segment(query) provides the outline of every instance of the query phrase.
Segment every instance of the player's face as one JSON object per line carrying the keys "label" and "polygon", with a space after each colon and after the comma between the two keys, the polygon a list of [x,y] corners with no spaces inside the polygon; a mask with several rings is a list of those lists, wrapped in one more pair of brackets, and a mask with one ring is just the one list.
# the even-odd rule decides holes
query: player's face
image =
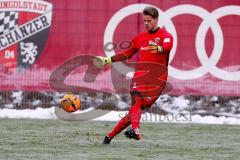
{"label": "player's face", "polygon": [[149,15],[143,15],[144,27],[145,25],[146,30],[150,31],[155,29],[156,28],[157,28],[158,21],[157,17],[156,19],[153,18]]}

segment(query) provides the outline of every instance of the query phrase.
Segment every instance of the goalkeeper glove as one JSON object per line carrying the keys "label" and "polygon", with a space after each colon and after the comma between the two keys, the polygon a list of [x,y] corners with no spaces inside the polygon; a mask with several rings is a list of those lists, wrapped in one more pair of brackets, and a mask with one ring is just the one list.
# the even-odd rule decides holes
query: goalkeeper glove
{"label": "goalkeeper glove", "polygon": [[112,63],[111,58],[112,57],[105,57],[99,56],[95,56],[93,60],[94,65],[98,68],[101,68],[107,64],[111,64]]}
{"label": "goalkeeper glove", "polygon": [[158,45],[150,45],[149,44],[148,49],[151,53],[163,53],[163,47]]}

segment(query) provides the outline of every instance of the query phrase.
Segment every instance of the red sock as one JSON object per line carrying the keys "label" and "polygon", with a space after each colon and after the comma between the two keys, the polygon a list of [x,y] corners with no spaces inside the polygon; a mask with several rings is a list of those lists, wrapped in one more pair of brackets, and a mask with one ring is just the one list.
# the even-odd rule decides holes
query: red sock
{"label": "red sock", "polygon": [[140,124],[140,121],[142,112],[141,108],[142,104],[142,99],[138,97],[136,98],[134,98],[136,99],[132,101],[134,101],[134,105],[130,108],[130,116],[133,130],[134,129],[139,128]]}
{"label": "red sock", "polygon": [[119,121],[112,131],[108,133],[108,136],[112,138],[115,136],[131,124],[130,118],[130,114],[129,113]]}

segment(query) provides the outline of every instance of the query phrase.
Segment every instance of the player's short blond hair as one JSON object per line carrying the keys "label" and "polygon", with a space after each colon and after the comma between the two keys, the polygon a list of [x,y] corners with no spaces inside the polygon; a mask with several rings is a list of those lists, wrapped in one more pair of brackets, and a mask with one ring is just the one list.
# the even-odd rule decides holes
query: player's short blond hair
{"label": "player's short blond hair", "polygon": [[155,19],[158,18],[159,14],[157,9],[153,7],[149,6],[147,7],[145,7],[143,11],[143,14],[146,15],[150,15],[151,17]]}

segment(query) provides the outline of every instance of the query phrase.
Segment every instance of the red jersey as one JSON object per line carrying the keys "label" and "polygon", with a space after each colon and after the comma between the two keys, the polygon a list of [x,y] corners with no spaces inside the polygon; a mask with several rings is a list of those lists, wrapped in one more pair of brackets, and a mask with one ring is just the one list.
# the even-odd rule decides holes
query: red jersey
{"label": "red jersey", "polygon": [[[165,88],[165,83],[167,79],[167,68],[169,59],[169,55],[173,45],[173,39],[172,35],[165,30],[160,28],[157,29],[157,30],[151,33],[152,32],[145,32],[141,33],[132,40],[132,44],[130,48],[127,50],[116,55],[111,58],[113,62],[125,60],[131,58],[135,53],[139,53],[140,55],[140,59],[139,59],[135,68],[135,72],[132,83],[131,90],[136,90],[140,91],[147,90],[153,86],[157,86],[153,79],[157,80],[160,79],[164,81],[164,82],[157,85],[161,88]],[[162,46],[163,50],[163,52],[152,53],[147,47],[151,45],[155,45]],[[149,76],[143,75],[147,72],[152,72],[151,76]],[[164,74],[160,71],[164,68]],[[141,77],[140,79],[138,78]]]}
{"label": "red jersey", "polygon": [[[127,50],[116,55],[111,58],[113,62],[125,60],[130,58],[136,53],[139,51],[140,57],[139,61],[137,62],[140,64],[144,62],[155,63],[156,63],[160,64],[166,67],[168,66],[169,56],[171,50],[173,45],[173,39],[172,35],[165,30],[160,28],[157,29],[157,30],[151,33],[147,31],[148,32],[145,32],[141,33],[132,40],[132,44],[130,48]],[[151,51],[147,49],[149,45],[158,45],[163,47],[163,52],[161,53],[151,53]],[[135,71],[135,75],[138,74],[139,68],[138,70],[139,66],[137,64]]]}
{"label": "red jersey", "polygon": [[[125,60],[130,58],[136,53],[139,51],[140,56],[139,63],[142,62],[148,62],[159,63],[166,66],[167,68],[168,64],[169,56],[171,49],[173,45],[173,39],[172,35],[165,30],[160,28],[157,29],[157,30],[151,33],[147,31],[148,32],[145,32],[141,33],[132,40],[132,44],[130,48],[127,50],[116,55],[111,58],[113,62]],[[163,47],[163,53],[151,53],[148,49],[149,44],[150,45],[158,45]]]}
{"label": "red jersey", "polygon": [[[139,62],[153,62],[162,64],[166,66],[168,65],[169,54],[173,44],[173,40],[172,35],[165,30],[159,28],[158,30],[152,33],[146,32],[144,32],[140,34],[132,40],[133,48],[138,50],[140,54],[140,58]],[[158,45],[163,47],[163,53],[152,53],[148,50],[148,46],[151,45]],[[128,54],[130,53],[128,52],[124,52]]]}

